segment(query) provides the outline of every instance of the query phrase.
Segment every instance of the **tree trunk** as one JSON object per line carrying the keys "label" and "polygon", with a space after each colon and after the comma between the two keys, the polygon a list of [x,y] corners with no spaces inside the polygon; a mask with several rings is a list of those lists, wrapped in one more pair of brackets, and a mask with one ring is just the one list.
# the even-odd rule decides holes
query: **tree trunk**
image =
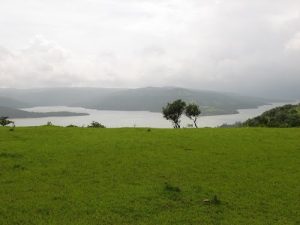
{"label": "tree trunk", "polygon": [[195,128],[198,128],[196,121],[197,121],[197,118],[195,118],[194,121]]}

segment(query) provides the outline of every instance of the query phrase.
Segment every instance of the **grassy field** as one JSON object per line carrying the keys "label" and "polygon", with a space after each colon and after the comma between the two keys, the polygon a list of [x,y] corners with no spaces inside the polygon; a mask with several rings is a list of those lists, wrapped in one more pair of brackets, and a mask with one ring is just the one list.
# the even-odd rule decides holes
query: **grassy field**
{"label": "grassy field", "polygon": [[31,128],[18,128],[14,131],[9,131],[9,128],[0,128],[0,225],[41,225],[45,224],[58,225],[103,225],[107,224],[116,225],[130,224],[143,225],[173,224],[184,225],[198,224],[209,225],[300,225],[300,129],[179,129],[106,129],[33,127]]}

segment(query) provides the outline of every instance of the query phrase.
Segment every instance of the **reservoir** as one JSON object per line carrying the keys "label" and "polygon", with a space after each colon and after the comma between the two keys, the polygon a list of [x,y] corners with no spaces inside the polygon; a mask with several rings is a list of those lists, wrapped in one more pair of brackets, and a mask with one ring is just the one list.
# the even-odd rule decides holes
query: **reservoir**
{"label": "reservoir", "polygon": [[[141,127],[164,128],[172,128],[172,123],[163,118],[162,113],[157,112],[139,111],[113,111],[89,109],[78,107],[54,106],[49,107],[36,107],[23,109],[27,111],[38,112],[50,112],[63,111],[88,113],[90,115],[84,116],[59,117],[14,119],[16,126],[37,126],[44,125],[50,122],[55,125],[62,126],[66,126],[71,124],[79,126],[88,126],[93,120],[101,123],[107,127],[113,128],[122,127]],[[272,103],[272,104],[261,106],[257,108],[238,110],[237,114],[209,116],[200,116],[198,120],[198,127],[216,127],[226,123],[227,124],[232,124],[236,122],[241,122],[259,115],[264,112],[272,108],[283,105],[288,103]],[[193,122],[184,116],[181,117],[181,127],[186,127]],[[296,101],[291,104],[297,103]]]}

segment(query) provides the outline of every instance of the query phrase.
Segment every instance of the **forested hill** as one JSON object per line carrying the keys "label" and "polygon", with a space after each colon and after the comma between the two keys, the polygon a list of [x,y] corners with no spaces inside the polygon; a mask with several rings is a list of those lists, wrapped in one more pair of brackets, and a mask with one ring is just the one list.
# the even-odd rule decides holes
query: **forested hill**
{"label": "forested hill", "polygon": [[247,120],[244,124],[245,126],[256,127],[300,127],[300,103],[296,105],[290,105],[292,104],[281,106],[283,107],[277,107],[268,111],[267,111],[261,115],[256,117],[252,119]]}

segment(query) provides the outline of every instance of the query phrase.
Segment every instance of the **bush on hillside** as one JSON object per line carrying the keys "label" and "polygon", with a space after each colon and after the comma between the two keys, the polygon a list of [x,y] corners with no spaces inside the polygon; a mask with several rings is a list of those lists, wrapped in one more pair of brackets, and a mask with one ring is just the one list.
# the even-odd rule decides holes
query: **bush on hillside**
{"label": "bush on hillside", "polygon": [[71,124],[65,127],[69,128],[78,127],[78,126]]}
{"label": "bush on hillside", "polygon": [[94,121],[93,121],[89,126],[88,124],[88,128],[107,128],[102,124],[98,122]]}

